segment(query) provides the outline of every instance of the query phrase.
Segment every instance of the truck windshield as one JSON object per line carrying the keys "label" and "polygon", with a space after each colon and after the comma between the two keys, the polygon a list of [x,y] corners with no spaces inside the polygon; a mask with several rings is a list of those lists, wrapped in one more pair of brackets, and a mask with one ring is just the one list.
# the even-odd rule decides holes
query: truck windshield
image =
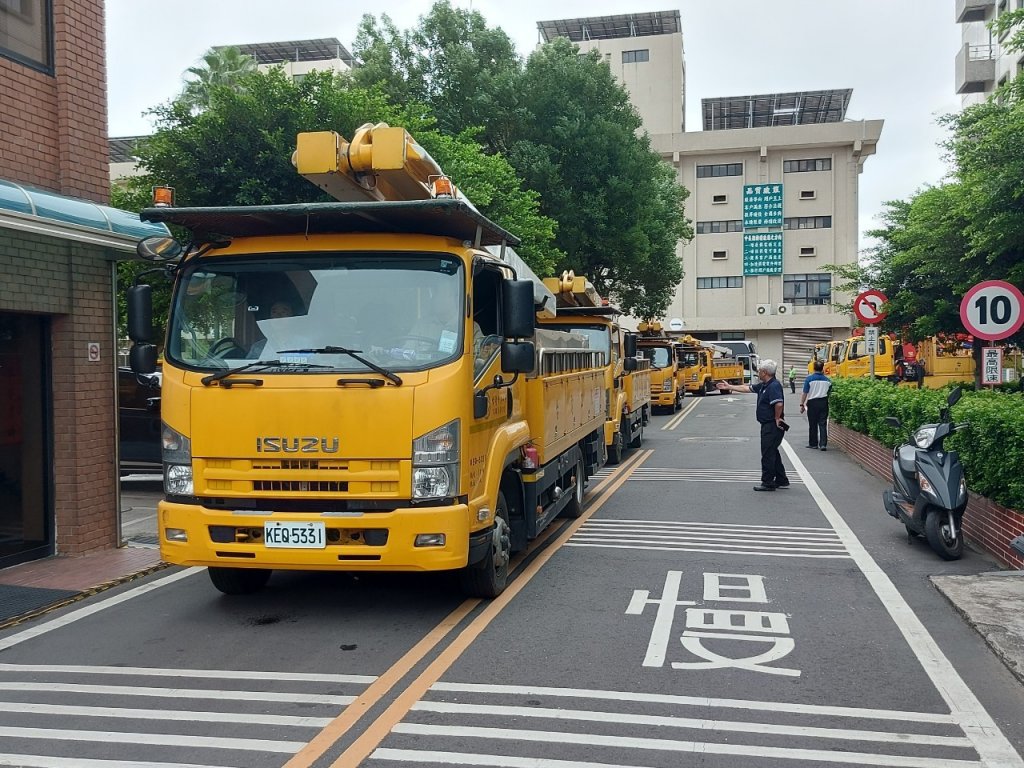
{"label": "truck windshield", "polygon": [[670,349],[667,347],[649,347],[641,350],[642,356],[650,360],[652,365],[657,368],[664,368],[671,365],[672,358]]}
{"label": "truck windshield", "polygon": [[588,339],[588,345],[589,349],[599,351],[603,354],[604,364],[608,364],[610,352],[610,332],[608,328],[603,326],[584,326],[562,326],[563,329],[583,336]]}
{"label": "truck windshield", "polygon": [[[330,354],[329,347],[357,350],[363,358],[390,371],[426,369],[450,361],[463,352],[465,278],[460,260],[451,256],[375,253],[371,254],[293,254],[262,257],[226,257],[197,260],[182,271],[173,301],[165,353],[167,359],[193,370],[216,371],[262,360],[317,364],[331,371],[368,371],[368,366],[349,355]],[[291,365],[278,371],[285,373],[323,373],[324,368],[301,369]]]}

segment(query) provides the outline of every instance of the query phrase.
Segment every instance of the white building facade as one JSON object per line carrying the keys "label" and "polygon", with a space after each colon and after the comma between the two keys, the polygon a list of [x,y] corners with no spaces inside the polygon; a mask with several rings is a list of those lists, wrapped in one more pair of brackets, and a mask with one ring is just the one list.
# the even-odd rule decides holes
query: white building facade
{"label": "white building facade", "polygon": [[1024,71],[1024,52],[1011,53],[1005,50],[1006,36],[996,36],[987,27],[990,22],[1007,12],[1024,8],[1024,0],[955,0],[955,19],[961,28],[962,44],[956,55],[954,80],[956,92],[960,94],[963,107],[983,102],[1000,86]]}

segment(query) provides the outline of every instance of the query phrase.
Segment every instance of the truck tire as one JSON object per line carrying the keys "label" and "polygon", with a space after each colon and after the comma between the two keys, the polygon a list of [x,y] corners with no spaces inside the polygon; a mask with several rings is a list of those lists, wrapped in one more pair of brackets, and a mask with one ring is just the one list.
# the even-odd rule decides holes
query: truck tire
{"label": "truck tire", "polygon": [[621,463],[625,450],[625,445],[622,432],[620,428],[616,433],[612,444],[608,446],[608,463],[613,465]]}
{"label": "truck tire", "polygon": [[511,551],[511,532],[508,521],[509,515],[507,503],[503,492],[499,491],[491,542],[486,554],[479,562],[468,565],[459,572],[461,588],[466,595],[471,597],[494,598],[503,592],[507,584]]}
{"label": "truck tire", "polygon": [[267,583],[272,573],[270,569],[208,567],[208,573],[212,583],[221,592],[228,595],[237,595],[250,594],[261,590]]}
{"label": "truck tire", "polygon": [[[573,497],[562,511],[559,516],[564,518],[575,519],[580,517],[583,513],[583,503],[585,479],[583,461],[581,457],[577,461],[574,471],[576,479],[573,490]],[[619,437],[624,438],[620,430]]]}
{"label": "truck tire", "polygon": [[636,437],[630,441],[630,447],[636,449],[640,448],[642,444],[643,434],[644,421],[642,417],[639,420],[638,431]]}
{"label": "truck tire", "polygon": [[710,394],[716,392],[717,390],[713,380],[709,378],[705,383],[705,394]]}

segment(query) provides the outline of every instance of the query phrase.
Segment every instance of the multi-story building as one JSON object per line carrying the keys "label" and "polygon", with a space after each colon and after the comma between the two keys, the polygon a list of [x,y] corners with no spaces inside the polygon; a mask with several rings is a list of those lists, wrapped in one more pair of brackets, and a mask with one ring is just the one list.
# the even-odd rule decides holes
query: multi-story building
{"label": "multi-story building", "polygon": [[132,256],[137,238],[167,229],[141,224],[136,216],[101,205],[108,197],[103,0],[0,0],[0,291],[0,567],[54,553],[75,554],[119,544],[115,361],[114,261]]}
{"label": "multi-story building", "polygon": [[549,42],[558,37],[565,37],[576,43],[583,50],[595,49],[601,54],[613,73],[629,92],[631,101],[641,117],[648,133],[675,133],[685,130],[685,62],[679,10],[546,21],[537,22],[541,42]]}
{"label": "multi-story building", "polygon": [[962,44],[955,57],[955,91],[960,94],[963,107],[983,102],[1000,86],[1024,71],[1024,52],[1011,53],[1004,48],[1006,36],[996,36],[988,28],[989,23],[1005,12],[1024,8],[1024,0],[955,0],[955,20],[961,27]]}
{"label": "multi-story building", "polygon": [[355,64],[354,56],[335,38],[316,39],[248,44],[236,46],[242,54],[251,56],[256,62],[259,69],[265,71],[277,67],[282,68],[286,75],[298,80],[313,71],[327,71],[344,72],[350,70]]}
{"label": "multi-story building", "polygon": [[680,114],[685,104],[685,71],[679,12],[665,12],[538,22],[542,40],[565,35],[584,48],[597,47],[627,89],[655,149],[676,169],[680,183],[690,191],[685,213],[694,223],[695,239],[677,246],[685,273],[664,319],[666,325],[708,340],[753,340],[762,356],[805,369],[814,342],[847,335],[851,326],[850,315],[836,311],[834,304],[849,303],[851,297],[837,295],[828,266],[854,264],[858,257],[858,179],[867,157],[874,153],[883,122],[846,120],[850,89],[702,99],[702,130],[686,132]]}

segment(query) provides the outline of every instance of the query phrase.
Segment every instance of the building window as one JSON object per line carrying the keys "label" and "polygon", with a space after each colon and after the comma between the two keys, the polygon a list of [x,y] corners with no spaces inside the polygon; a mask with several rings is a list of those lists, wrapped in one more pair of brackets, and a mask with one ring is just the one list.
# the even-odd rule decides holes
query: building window
{"label": "building window", "polygon": [[832,227],[832,216],[810,216],[808,217],[791,217],[783,219],[783,229],[805,229],[828,228]]}
{"label": "building window", "polygon": [[712,259],[717,260],[722,260],[727,259],[728,254],[727,250],[713,250],[712,253]]}
{"label": "building window", "polygon": [[831,302],[832,276],[828,273],[809,273],[805,274],[790,274],[784,275],[783,284],[783,300],[794,305],[826,305]]}
{"label": "building window", "polygon": [[832,168],[832,162],[831,158],[819,158],[815,159],[785,160],[783,169],[784,173],[799,172],[822,171],[830,171]]}
{"label": "building window", "polygon": [[743,285],[743,276],[727,276],[725,277],[701,277],[696,279],[698,289],[729,288],[741,288]]}
{"label": "building window", "polygon": [[700,165],[696,166],[696,174],[697,178],[703,178],[733,176],[743,176],[743,163],[730,163],[728,164],[722,164]]}
{"label": "building window", "polygon": [[816,247],[812,246],[801,246],[800,249],[800,257],[811,256],[816,256]]}
{"label": "building window", "polygon": [[719,340],[724,341],[736,340],[738,341],[747,339],[744,331],[735,331],[733,332],[721,332],[719,335]]}
{"label": "building window", "polygon": [[52,0],[0,0],[0,55],[19,61],[34,68],[52,71],[51,22],[52,16]]}
{"label": "building window", "polygon": [[723,204],[727,203],[728,199],[727,195],[723,194],[717,194],[712,196],[712,204]]}
{"label": "building window", "polygon": [[625,64],[647,62],[649,61],[649,49],[639,49],[637,50],[622,51],[622,63]]}
{"label": "building window", "polygon": [[807,200],[816,199],[816,190],[800,190],[800,199]]}
{"label": "building window", "polygon": [[724,220],[722,221],[709,221],[697,222],[696,229],[696,234],[722,233],[729,232],[743,232],[743,224],[742,220]]}

